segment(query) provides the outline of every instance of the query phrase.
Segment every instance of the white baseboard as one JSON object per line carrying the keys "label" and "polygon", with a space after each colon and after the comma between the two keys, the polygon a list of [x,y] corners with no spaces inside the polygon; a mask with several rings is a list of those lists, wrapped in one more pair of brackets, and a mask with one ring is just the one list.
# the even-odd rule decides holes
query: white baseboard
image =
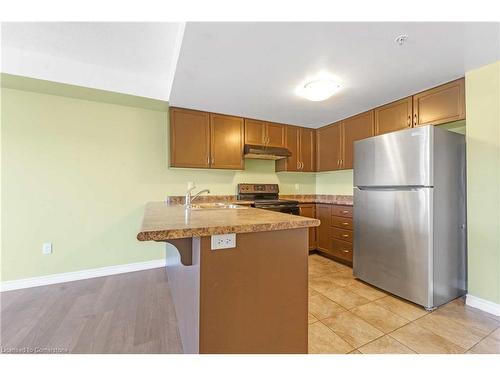
{"label": "white baseboard", "polygon": [[64,273],[55,274],[38,277],[28,278],[2,282],[0,285],[0,291],[6,291],[34,287],[67,282],[112,275],[131,272],[151,269],[165,267],[165,259],[158,259],[156,260],[111,266]]}
{"label": "white baseboard", "polygon": [[497,304],[493,302],[487,300],[467,294],[466,299],[466,303],[467,305],[481,310],[497,316],[500,316],[500,304]]}

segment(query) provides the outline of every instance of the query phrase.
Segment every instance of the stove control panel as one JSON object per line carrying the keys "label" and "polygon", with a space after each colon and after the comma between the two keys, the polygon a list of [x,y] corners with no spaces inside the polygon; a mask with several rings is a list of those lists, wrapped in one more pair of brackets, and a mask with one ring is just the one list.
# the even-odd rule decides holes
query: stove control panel
{"label": "stove control panel", "polygon": [[271,194],[278,194],[279,192],[279,188],[278,184],[251,184],[241,183],[243,184],[238,184],[238,194],[260,194],[264,193]]}

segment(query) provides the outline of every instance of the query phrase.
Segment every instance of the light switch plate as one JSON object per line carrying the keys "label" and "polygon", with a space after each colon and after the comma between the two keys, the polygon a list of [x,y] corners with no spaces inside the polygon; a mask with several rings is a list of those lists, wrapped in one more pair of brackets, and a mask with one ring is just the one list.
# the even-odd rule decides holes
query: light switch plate
{"label": "light switch plate", "polygon": [[211,249],[214,250],[224,249],[235,248],[236,246],[236,236],[235,232],[230,234],[212,235],[211,238]]}

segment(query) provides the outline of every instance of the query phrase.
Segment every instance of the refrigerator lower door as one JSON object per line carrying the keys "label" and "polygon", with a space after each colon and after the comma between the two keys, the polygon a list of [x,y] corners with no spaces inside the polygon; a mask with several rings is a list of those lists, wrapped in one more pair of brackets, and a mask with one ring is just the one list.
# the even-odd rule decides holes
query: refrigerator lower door
{"label": "refrigerator lower door", "polygon": [[354,188],[354,243],[353,260],[354,276],[379,288],[428,308],[432,307],[432,200],[433,188],[400,189],[396,190],[388,189],[374,189],[364,190]]}

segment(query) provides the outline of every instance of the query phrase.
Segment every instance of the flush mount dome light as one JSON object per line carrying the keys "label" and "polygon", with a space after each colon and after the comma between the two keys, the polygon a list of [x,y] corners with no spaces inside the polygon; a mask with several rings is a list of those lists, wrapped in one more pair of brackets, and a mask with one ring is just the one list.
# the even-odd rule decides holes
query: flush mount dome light
{"label": "flush mount dome light", "polygon": [[301,96],[311,101],[322,101],[327,99],[333,95],[340,90],[340,84],[334,80],[328,79],[319,79],[317,80],[313,80],[298,88],[297,93]]}

